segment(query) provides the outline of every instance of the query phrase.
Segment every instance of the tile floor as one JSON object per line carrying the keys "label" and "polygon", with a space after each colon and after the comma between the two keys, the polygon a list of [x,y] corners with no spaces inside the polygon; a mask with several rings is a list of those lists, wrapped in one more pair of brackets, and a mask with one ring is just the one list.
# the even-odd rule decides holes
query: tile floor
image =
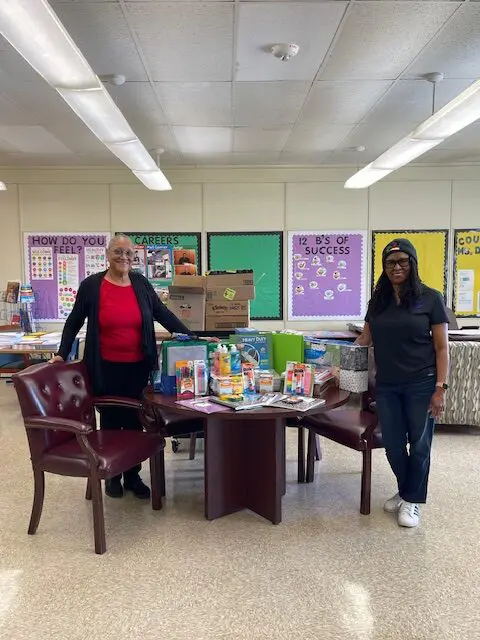
{"label": "tile floor", "polygon": [[48,476],[44,511],[38,532],[34,537],[25,535],[31,507],[32,483],[26,440],[13,389],[0,381],[0,448],[2,461],[0,491],[0,638],[7,640],[318,640],[480,640],[480,543],[479,501],[480,432],[436,434],[432,469],[430,503],[423,511],[422,526],[417,530],[399,529],[393,517],[382,512],[382,502],[394,492],[394,484],[382,451],[374,453],[372,515],[359,515],[359,455],[323,441],[324,458],[314,485],[296,485],[295,432],[288,433],[288,488],[284,503],[284,522],[276,527],[246,511],[211,523],[203,519],[202,454],[190,463],[186,450],[168,455],[167,502],[162,512],[155,512],[130,496],[121,500],[105,499],[108,552],[102,556],[94,555],[90,506],[84,499],[84,481]]}

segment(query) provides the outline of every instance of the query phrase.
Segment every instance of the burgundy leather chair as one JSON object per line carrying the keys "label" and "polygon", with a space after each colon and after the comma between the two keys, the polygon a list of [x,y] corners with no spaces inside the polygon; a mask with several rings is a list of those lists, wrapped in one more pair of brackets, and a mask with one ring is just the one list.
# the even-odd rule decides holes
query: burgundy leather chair
{"label": "burgundy leather chair", "polygon": [[95,547],[95,552],[100,555],[106,551],[105,528],[101,480],[113,477],[148,459],[150,463],[152,494],[152,509],[157,510],[162,508],[161,474],[161,458],[165,444],[162,434],[139,431],[102,431],[96,429],[95,407],[106,406],[119,406],[142,410],[140,401],[124,398],[108,397],[94,398],[91,390],[85,365],[81,362],[64,363],[35,365],[13,376],[13,381],[18,397],[28,438],[34,477],[34,499],[28,533],[34,535],[40,520],[44,498],[44,472],[67,476],[88,478],[86,499],[92,500]]}
{"label": "burgundy leather chair", "polygon": [[315,457],[317,452],[316,441],[316,436],[322,436],[340,444],[362,453],[362,467],[360,513],[366,515],[370,514],[371,504],[372,449],[383,448],[381,429],[375,407],[375,401],[374,386],[371,381],[370,391],[362,395],[361,406],[357,409],[337,409],[316,415],[311,417],[307,416],[301,420],[301,424],[308,429],[308,441],[306,483],[314,482],[314,475]]}

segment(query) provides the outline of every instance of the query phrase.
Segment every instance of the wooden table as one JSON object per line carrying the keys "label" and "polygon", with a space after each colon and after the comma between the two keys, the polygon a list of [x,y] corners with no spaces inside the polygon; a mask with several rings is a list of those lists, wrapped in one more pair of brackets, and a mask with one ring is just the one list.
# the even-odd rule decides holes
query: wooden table
{"label": "wooden table", "polygon": [[[285,429],[287,423],[307,414],[284,409],[266,408],[235,412],[231,411],[206,414],[183,407],[175,403],[177,398],[147,391],[144,395],[144,409],[147,421],[162,424],[162,414],[177,415],[182,419],[202,419],[204,423],[205,449],[205,518],[212,520],[245,509],[249,509],[277,525],[282,520],[282,497],[286,492],[285,453]],[[307,413],[313,415],[342,406],[348,401],[350,393],[331,387],[324,394],[325,404]]]}

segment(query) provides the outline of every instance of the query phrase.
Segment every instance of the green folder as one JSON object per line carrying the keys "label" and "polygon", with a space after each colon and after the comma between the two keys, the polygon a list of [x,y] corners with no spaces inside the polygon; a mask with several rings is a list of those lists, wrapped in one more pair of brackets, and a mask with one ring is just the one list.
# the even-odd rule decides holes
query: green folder
{"label": "green folder", "polygon": [[281,333],[274,333],[272,337],[273,347],[273,367],[277,373],[282,374],[286,368],[286,362],[290,361],[297,362],[304,362],[304,335]]}

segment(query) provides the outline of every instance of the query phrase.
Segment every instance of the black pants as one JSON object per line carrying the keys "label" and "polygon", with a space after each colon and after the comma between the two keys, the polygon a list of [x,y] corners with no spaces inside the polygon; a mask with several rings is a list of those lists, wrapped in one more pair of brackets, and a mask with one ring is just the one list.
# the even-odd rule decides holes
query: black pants
{"label": "black pants", "polygon": [[[102,388],[103,394],[136,399],[140,399],[142,392],[148,383],[150,368],[146,361],[129,363],[102,361]],[[143,430],[137,410],[119,407],[100,408],[100,429],[105,430]],[[141,469],[141,465],[137,465],[124,473],[124,482],[131,482]],[[118,475],[117,480],[122,478]]]}

